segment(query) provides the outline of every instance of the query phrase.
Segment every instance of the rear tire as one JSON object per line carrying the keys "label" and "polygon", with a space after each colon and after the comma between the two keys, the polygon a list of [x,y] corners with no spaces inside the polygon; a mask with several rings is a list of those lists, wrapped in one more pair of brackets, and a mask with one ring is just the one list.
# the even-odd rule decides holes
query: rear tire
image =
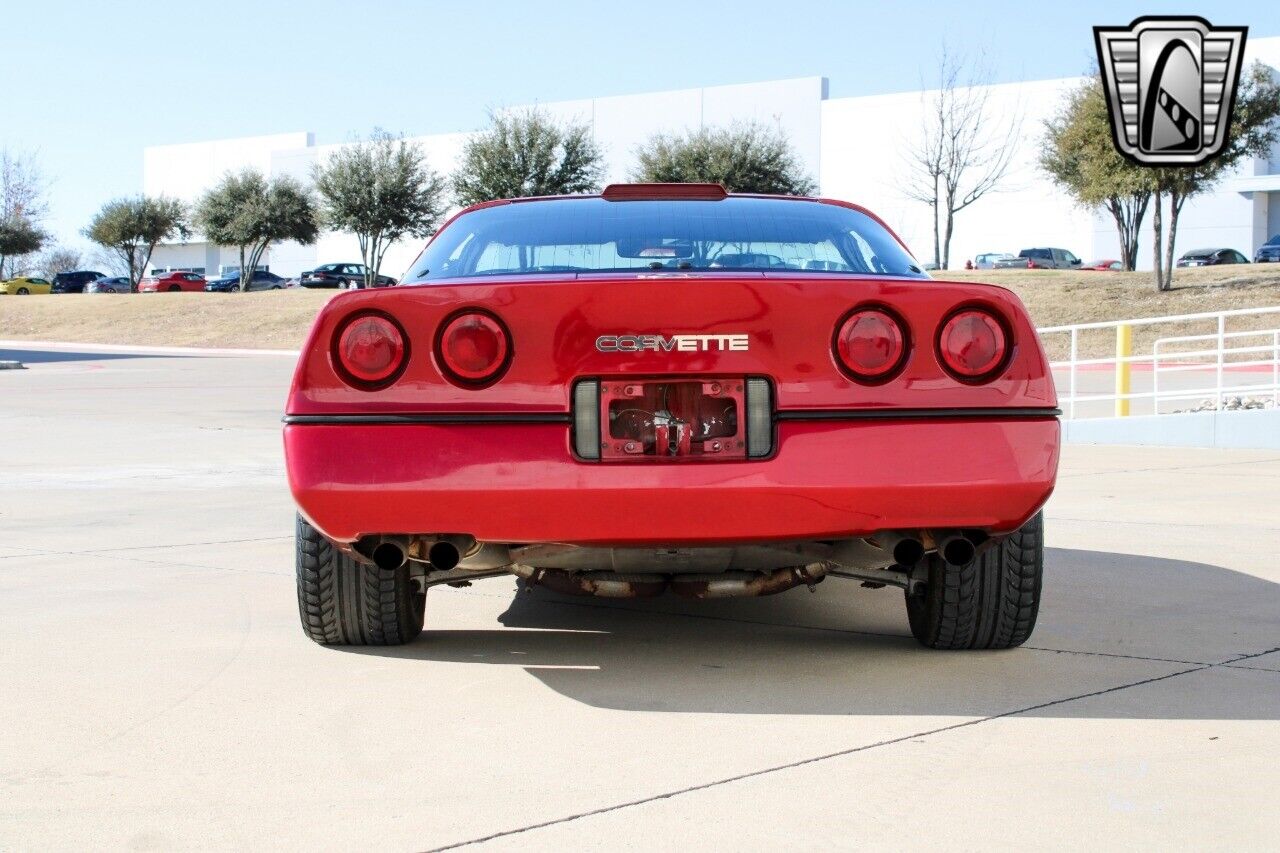
{"label": "rear tire", "polygon": [[296,565],[299,614],[304,632],[313,641],[322,645],[399,645],[411,641],[421,633],[424,624],[425,590],[419,590],[410,577],[407,565],[391,570],[381,569],[371,563],[358,562],[338,549],[299,515],[296,522]]}
{"label": "rear tire", "polygon": [[29,295],[29,288],[21,287],[16,290],[16,295]]}
{"label": "rear tire", "polygon": [[906,596],[906,604],[912,633],[921,644],[936,649],[1008,649],[1024,644],[1033,631],[1038,613],[1043,571],[1043,517],[1039,512],[1020,529],[984,551],[968,567],[949,566],[934,554],[929,556],[928,581],[923,594]]}

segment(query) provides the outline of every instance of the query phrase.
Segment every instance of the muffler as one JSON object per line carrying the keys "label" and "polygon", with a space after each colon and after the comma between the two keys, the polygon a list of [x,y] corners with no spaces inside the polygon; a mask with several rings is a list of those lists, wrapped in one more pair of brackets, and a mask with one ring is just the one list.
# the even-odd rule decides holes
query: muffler
{"label": "muffler", "polygon": [[801,585],[812,586],[822,581],[828,570],[824,563],[815,563],[808,566],[779,569],[772,572],[729,572],[707,575],[677,575],[672,578],[669,585],[672,592],[684,597],[699,599],[772,595]]}
{"label": "muffler", "polygon": [[645,598],[659,595],[667,586],[667,576],[652,574],[627,574],[605,571],[570,572],[558,569],[535,568],[517,563],[511,566],[511,571],[531,586],[542,586],[557,592],[573,595],[586,595],[609,598]]}

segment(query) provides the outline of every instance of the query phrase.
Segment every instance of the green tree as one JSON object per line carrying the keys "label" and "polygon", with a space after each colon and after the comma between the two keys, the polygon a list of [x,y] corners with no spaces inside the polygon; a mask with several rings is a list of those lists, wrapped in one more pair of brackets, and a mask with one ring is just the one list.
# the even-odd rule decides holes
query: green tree
{"label": "green tree", "polygon": [[0,220],[0,281],[18,275],[15,259],[38,251],[49,237],[45,233],[24,216],[16,215]]}
{"label": "green tree", "polygon": [[317,209],[309,193],[296,179],[288,176],[275,177],[269,181],[256,169],[246,169],[238,173],[226,175],[217,185],[205,193],[196,206],[194,220],[195,226],[209,241],[222,246],[237,247],[239,254],[239,289],[243,290],[271,243],[286,240],[308,245],[314,243],[319,233]]}
{"label": "green tree", "polygon": [[365,269],[365,287],[374,287],[386,250],[401,237],[425,238],[434,232],[446,207],[443,178],[429,168],[425,156],[418,147],[381,130],[375,130],[369,139],[340,149],[325,163],[316,165],[313,173],[325,224],[332,229],[354,233],[357,237]]}
{"label": "green tree", "polygon": [[139,197],[110,200],[99,210],[83,233],[89,239],[101,246],[127,271],[131,291],[136,292],[138,284],[146,269],[156,245],[177,236],[183,239],[189,236],[186,207],[180,201],[164,197]]}
{"label": "green tree", "polygon": [[[1241,82],[1228,131],[1228,141],[1220,155],[1207,163],[1194,167],[1153,169],[1155,183],[1153,226],[1155,235],[1154,270],[1157,289],[1163,291],[1171,289],[1177,229],[1180,213],[1187,199],[1212,189],[1226,175],[1248,158],[1266,156],[1277,143],[1277,121],[1280,117],[1280,86],[1267,66],[1255,62]],[[1169,199],[1168,233],[1167,240],[1162,237],[1163,226],[1162,203],[1164,196]]]}
{"label": "green tree", "polygon": [[631,179],[640,182],[676,183],[719,183],[732,192],[790,195],[809,195],[816,191],[816,185],[804,171],[792,146],[781,129],[754,122],[739,122],[728,127],[700,129],[679,134],[655,134],[637,149],[637,167],[631,174]]}
{"label": "green tree", "polygon": [[1101,79],[1096,75],[1070,93],[1062,110],[1046,122],[1039,160],[1042,170],[1080,205],[1087,208],[1103,207],[1112,215],[1119,239],[1122,264],[1126,270],[1135,270],[1141,227],[1157,184],[1152,170],[1133,164],[1119,153],[1112,142],[1109,116]]}
{"label": "green tree", "polygon": [[524,112],[491,113],[489,128],[475,135],[464,146],[459,167],[452,177],[453,196],[460,205],[468,205],[499,199],[535,196],[589,193],[598,191],[603,172],[601,152],[586,124],[559,124],[536,109]]}

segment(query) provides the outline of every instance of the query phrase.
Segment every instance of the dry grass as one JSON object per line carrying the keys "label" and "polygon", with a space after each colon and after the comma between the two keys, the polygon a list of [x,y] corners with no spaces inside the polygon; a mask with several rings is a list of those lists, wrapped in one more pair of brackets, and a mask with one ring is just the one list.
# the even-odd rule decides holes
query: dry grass
{"label": "dry grass", "polygon": [[[148,345],[273,348],[291,349],[299,347],[318,309],[339,291],[298,289],[246,294],[183,294],[33,296],[0,298],[0,339],[12,339]],[[1019,294],[1038,326],[1280,305],[1280,264],[1177,271],[1172,292],[1156,292],[1150,274],[1061,271],[995,271],[938,273],[937,278],[986,281],[1006,287]],[[1214,331],[1213,326],[1204,323],[1135,331],[1135,347],[1141,352],[1157,336]],[[1084,354],[1103,355],[1115,346],[1111,333],[1096,333],[1083,338]],[[1230,329],[1280,328],[1280,315],[1240,318]],[[1063,342],[1049,341],[1054,357],[1062,356]]]}
{"label": "dry grass", "polygon": [[318,310],[339,291],[296,289],[238,294],[198,293],[165,293],[124,295],[92,294],[0,298],[0,339],[10,339],[168,346],[232,347],[294,349],[300,348]]}
{"label": "dry grass", "polygon": [[[1229,266],[1175,271],[1172,291],[1157,292],[1150,272],[1121,273],[1115,272],[1033,270],[1010,270],[937,273],[934,277],[958,280],[980,280],[1005,287],[1019,294],[1038,328],[1089,322],[1190,314],[1252,308],[1280,306],[1280,264]],[[1207,320],[1133,328],[1134,353],[1149,352],[1156,337],[1216,333],[1216,323]],[[1080,357],[1100,357],[1115,353],[1114,331],[1101,330],[1080,333]],[[1280,328],[1280,314],[1231,318],[1227,331]],[[1049,336],[1045,342],[1052,358],[1066,358],[1069,347],[1067,335]]]}

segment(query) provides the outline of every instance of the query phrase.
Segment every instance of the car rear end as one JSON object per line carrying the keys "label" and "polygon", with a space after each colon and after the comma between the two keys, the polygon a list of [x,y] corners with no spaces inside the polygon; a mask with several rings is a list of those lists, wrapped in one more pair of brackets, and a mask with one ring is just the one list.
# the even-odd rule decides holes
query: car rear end
{"label": "car rear end", "polygon": [[300,278],[301,287],[312,288],[339,288],[345,286],[345,280],[338,272],[322,269],[303,272]]}
{"label": "car rear end", "polygon": [[[373,291],[348,294],[327,305],[306,348],[289,402],[285,437],[291,485],[302,512],[332,540],[351,543],[373,535],[458,533],[483,542],[685,545],[869,535],[897,529],[977,528],[993,534],[1017,529],[1048,497],[1055,475],[1058,437],[1054,392],[1036,338],[1015,296],[990,285],[829,278],[819,281],[770,276],[691,282],[680,280],[527,281],[404,289],[392,303]],[[387,378],[343,359],[351,346],[399,353]],[[859,373],[857,358],[901,352],[883,375]],[[968,351],[992,353],[979,365],[960,361]]]}
{"label": "car rear end", "polygon": [[[895,529],[973,528],[993,533],[1013,531],[1037,510],[1052,489],[1057,453],[1056,397],[1044,357],[1024,309],[1013,294],[996,286],[896,276],[767,271],[685,272],[662,269],[633,273],[497,276],[343,295],[323,308],[303,353],[287,407],[286,445],[291,485],[303,513],[332,540],[349,544],[376,535],[458,533],[482,542],[638,543],[684,545],[864,535]],[[363,356],[387,361],[370,369],[355,363]],[[889,359],[871,368],[858,360]]]}
{"label": "car rear end", "polygon": [[[614,198],[536,201],[466,213],[411,268],[409,287],[342,294],[322,308],[300,358],[286,407],[284,437],[289,484],[307,528],[358,563],[393,572],[415,565],[427,584],[457,580],[454,572],[516,573],[528,581],[597,594],[638,594],[661,587],[699,596],[769,592],[819,580],[833,568],[906,566],[887,583],[922,590],[926,551],[969,566],[983,548],[1026,526],[1053,491],[1059,444],[1056,398],[1047,362],[1023,307],[1012,292],[987,284],[926,278],[882,222],[849,204],[784,199],[686,198],[679,210],[636,207],[657,200],[623,194]],[[712,240],[617,238],[608,249],[634,268],[595,270],[598,247],[521,246],[520,232],[561,228],[576,215],[588,230],[650,228],[744,217],[778,233],[746,249],[711,256]],[[845,272],[815,271],[807,260],[786,257],[810,217],[825,221],[833,206],[857,225],[841,262]],[[466,221],[483,234],[488,216],[513,232],[491,240],[524,268],[450,276],[451,241],[468,241]],[[626,572],[573,571],[602,561]],[[760,268],[718,268],[726,256]]]}

